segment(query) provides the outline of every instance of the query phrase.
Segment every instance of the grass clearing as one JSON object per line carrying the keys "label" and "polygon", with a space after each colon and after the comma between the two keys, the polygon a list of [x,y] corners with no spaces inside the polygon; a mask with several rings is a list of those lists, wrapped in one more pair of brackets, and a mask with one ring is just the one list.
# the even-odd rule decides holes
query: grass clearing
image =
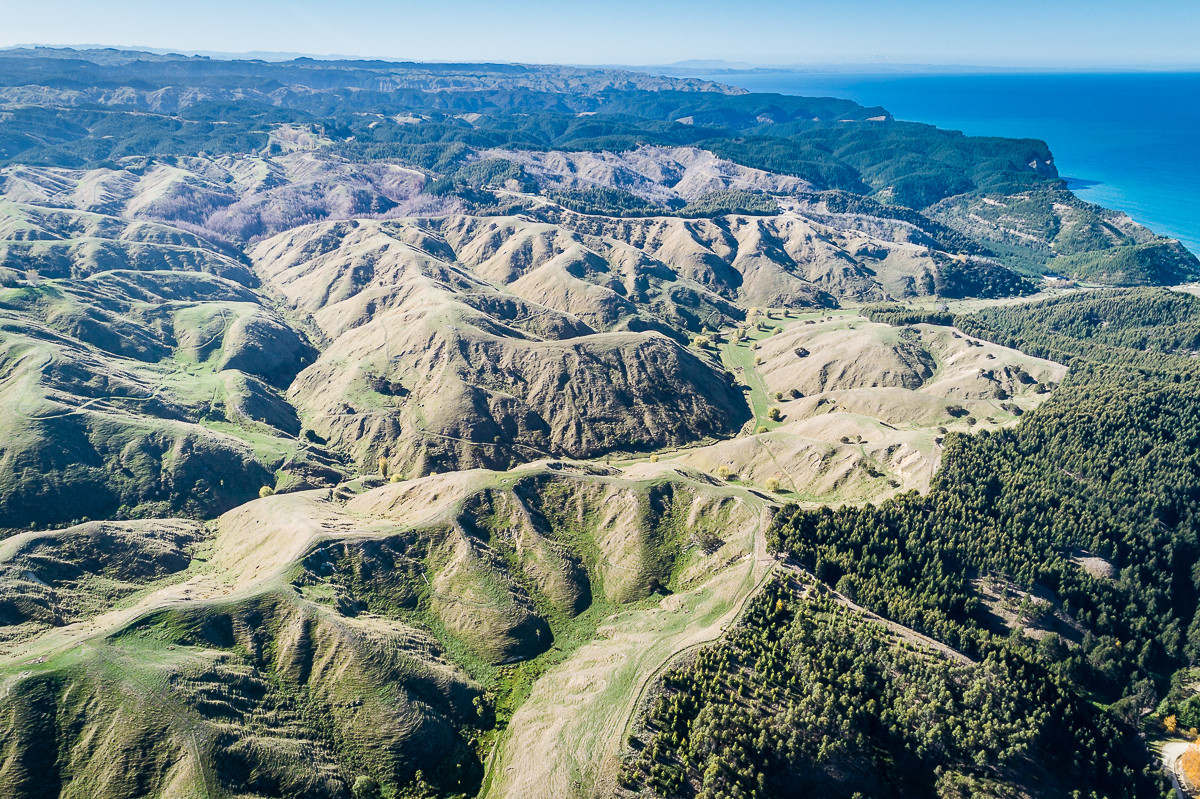
{"label": "grass clearing", "polygon": [[486,797],[527,796],[578,796],[602,794],[623,740],[625,727],[646,682],[682,651],[718,637],[737,614],[741,602],[753,593],[770,569],[753,555],[755,532],[749,529],[734,545],[748,549],[747,555],[688,589],[664,597],[656,596],[612,614],[597,631],[597,636],[540,677],[500,740],[481,794]]}

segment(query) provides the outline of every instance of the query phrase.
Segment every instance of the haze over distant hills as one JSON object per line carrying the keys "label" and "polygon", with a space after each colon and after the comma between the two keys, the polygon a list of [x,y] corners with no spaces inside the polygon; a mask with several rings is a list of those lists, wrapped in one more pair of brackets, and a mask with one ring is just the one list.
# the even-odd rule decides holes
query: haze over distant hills
{"label": "haze over distant hills", "polygon": [[319,60],[377,60],[365,55],[350,55],[344,54],[271,51],[256,51],[230,52],[224,51],[159,48],[140,46],[117,46],[97,44],[80,44],[68,45],[45,43],[22,43],[0,48],[0,52],[17,51],[55,50],[59,51],[70,50],[92,54],[86,57],[95,58],[98,51],[111,50],[119,52],[133,52],[147,55],[198,57],[231,60],[289,61],[304,58]]}

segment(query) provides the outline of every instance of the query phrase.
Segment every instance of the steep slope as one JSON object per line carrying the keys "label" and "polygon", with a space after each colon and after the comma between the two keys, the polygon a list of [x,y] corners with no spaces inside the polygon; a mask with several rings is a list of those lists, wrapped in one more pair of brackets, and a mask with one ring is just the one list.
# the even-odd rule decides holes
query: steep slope
{"label": "steep slope", "polygon": [[[321,217],[348,218],[353,216],[435,214],[463,208],[461,201],[420,193],[426,181],[422,172],[391,163],[357,164],[317,154],[306,148],[265,157],[187,157],[155,159],[134,155],[120,160],[118,168],[72,169],[15,165],[1,171],[5,196],[16,203],[93,212],[137,220],[161,220],[218,238],[240,241],[285,230]],[[279,128],[278,135],[287,136],[290,128]],[[133,225],[135,231],[154,226]]]}
{"label": "steep slope", "polygon": [[472,702],[479,689],[444,659],[434,640],[403,624],[338,618],[285,595],[266,595],[234,607],[174,610],[151,615],[112,638],[85,643],[56,665],[7,685],[8,698],[0,722],[0,797],[26,797],[51,791],[60,796],[128,795],[187,796],[217,795],[322,797],[346,795],[356,776],[370,773],[389,784],[413,782],[419,770],[440,787],[469,789],[480,770],[458,728],[477,718]]}
{"label": "steep slope", "polygon": [[478,153],[478,159],[504,159],[520,165],[524,174],[548,192],[601,188],[618,189],[657,204],[668,206],[674,201],[694,201],[718,191],[748,191],[785,195],[806,194],[813,190],[813,185],[802,179],[742,166],[695,147],[678,147],[644,146],[627,152],[586,152],[485,150]]}
{"label": "steep slope", "polygon": [[[223,515],[209,532],[185,521],[90,524],[54,533],[24,533],[0,548],[0,580],[13,591],[0,622],[0,690],[8,699],[0,719],[0,767],[12,796],[25,796],[43,783],[68,796],[87,790],[115,796],[131,790],[160,797],[229,790],[247,796],[343,796],[360,777],[386,786],[451,794],[555,796],[581,794],[611,783],[618,770],[627,722],[647,686],[676,655],[720,637],[773,566],[762,537],[774,505],[758,488],[771,474],[747,468],[739,486],[682,464],[716,471],[707,447],[620,468],[554,460],[505,471],[455,471],[391,483],[376,475],[329,491],[297,492],[251,501]],[[810,346],[815,373],[837,376],[821,386],[828,397],[878,390],[986,403],[987,397],[956,399],[963,380],[972,391],[980,364],[1015,356],[971,344],[945,328],[920,328],[920,341],[908,343],[897,329],[826,311],[817,322],[798,317],[759,348],[777,347],[760,366],[769,381],[793,379],[793,343]],[[770,439],[812,447],[786,423],[769,433],[718,444],[724,447]],[[822,360],[825,345],[849,335],[862,357]],[[422,298],[428,271],[387,273]],[[837,489],[812,485],[801,490],[837,496]],[[107,556],[89,557],[99,544]]]}
{"label": "steep slope", "polygon": [[8,272],[32,271],[45,278],[83,278],[104,270],[127,269],[142,271],[199,271],[244,283],[252,281],[248,270],[230,251],[192,234],[165,225],[129,220],[106,214],[52,208],[5,202],[0,208],[0,268]]}
{"label": "steep slope", "polygon": [[250,287],[256,283],[246,266],[219,246],[178,229],[85,212],[8,205],[0,249],[4,287],[0,289],[0,392],[5,398],[0,415],[4,444],[0,451],[0,517],[6,527],[104,517],[184,512],[207,516],[243,502],[277,482],[319,482],[335,475],[329,455],[296,441],[300,422],[280,392],[316,351]]}
{"label": "steep slope", "polygon": [[540,209],[537,215],[579,234],[629,244],[651,259],[670,265],[672,270],[748,307],[834,306],[840,300],[867,302],[940,293],[947,297],[978,296],[985,293],[954,276],[954,272],[987,273],[1003,276],[998,296],[1027,293],[1033,289],[1024,279],[990,259],[976,254],[977,248],[925,219],[923,226],[868,214],[828,214],[825,205],[780,197],[778,213],[717,215],[710,219],[687,219],[675,217],[614,218]]}
{"label": "steep slope", "polygon": [[[941,798],[1069,797],[1084,789],[1096,795],[1154,796],[1163,788],[1133,731],[1115,728],[1103,711],[1074,694],[1045,670],[994,651],[976,661],[897,624],[885,622],[797,570],[787,570],[752,601],[742,619],[720,643],[707,647],[663,673],[630,732],[620,777],[604,795],[678,797],[724,793],[778,797],[802,794],[822,799],[859,794],[881,797],[934,796]],[[1062,756],[1068,746],[1079,754]],[[1044,712],[1048,702],[1058,711]]]}
{"label": "steep slope", "polygon": [[1177,241],[1162,238],[1123,214],[1085,202],[1063,189],[1043,189],[1010,195],[963,196],[945,199],[929,209],[930,215],[976,239],[1017,264],[1033,264],[1064,277],[1111,285],[1170,285],[1196,279],[1196,258]]}
{"label": "steep slope", "polygon": [[[0,720],[0,796],[28,796],[47,789],[65,796],[153,795],[344,796],[359,777],[395,788],[475,793],[482,775],[480,759],[519,701],[519,678],[503,664],[519,658],[538,670],[567,660],[615,610],[640,627],[662,617],[661,604],[713,603],[716,585],[722,598],[709,612],[720,614],[753,587],[742,560],[762,535],[758,500],[741,488],[717,486],[688,473],[649,482],[626,479],[618,470],[550,462],[508,473],[462,472],[369,489],[342,505],[317,491],[258,499],[223,516],[208,537],[181,521],[96,525],[22,536],[0,551],[0,579],[32,582],[64,605],[107,584],[142,587],[114,609],[71,602],[82,613],[47,620],[4,617],[6,642],[0,655],[0,690],[6,698]],[[686,629],[677,626],[627,670],[630,678],[645,680]],[[105,536],[114,545],[102,560],[88,559],[89,547]],[[608,735],[602,751],[613,752],[618,742]],[[56,561],[44,558],[53,539]],[[619,720],[624,702],[608,710]]]}
{"label": "steep slope", "polygon": [[121,522],[91,522],[60,531],[23,533],[7,539],[0,546],[0,584],[3,588],[0,603],[1,638],[6,645],[102,612],[109,606],[154,583],[180,576],[192,565],[193,548],[205,537],[201,524],[182,520]]}
{"label": "steep slope", "polygon": [[315,363],[300,374],[289,392],[306,422],[318,434],[368,464],[385,455],[396,472],[417,474],[479,465],[502,466],[544,455],[591,456],[618,448],[642,448],[680,443],[736,429],[745,417],[744,402],[714,361],[697,357],[666,336],[652,332],[597,333],[581,321],[580,305],[566,301],[559,310],[506,293],[469,271],[443,239],[414,223],[357,223],[315,225],[260,243],[252,252],[258,272],[297,309],[309,313],[331,342]]}
{"label": "steep slope", "polygon": [[[364,465],[389,456],[399,471],[417,474],[465,465],[505,466],[545,455],[583,456],[680,444],[736,430],[744,411],[713,361],[685,352],[669,339],[736,323],[750,305],[827,306],[841,298],[873,300],[914,293],[953,263],[929,249],[938,231],[897,223],[864,229],[861,219],[815,216],[802,204],[775,215],[614,220],[540,209],[541,222],[527,217],[450,216],[435,220],[358,221],[298,228],[252,247],[256,276],[235,249],[190,231],[219,231],[237,238],[296,224],[315,207],[335,216],[360,213],[397,186],[383,213],[397,214],[422,186],[420,174],[398,167],[350,164],[299,151],[263,159],[191,158],[87,171],[11,167],[6,185],[10,195],[31,201],[4,205],[4,281],[13,288],[5,302],[24,339],[49,341],[37,325],[48,324],[83,373],[57,369],[58,382],[12,367],[9,386],[14,395],[51,383],[71,408],[56,426],[17,412],[7,468],[67,470],[67,461],[43,462],[41,441],[66,441],[103,425],[105,444],[84,444],[80,477],[32,489],[13,480],[9,503],[80,492],[49,515],[17,517],[61,521],[133,510],[154,501],[175,512],[227,507],[265,485],[316,485],[331,477],[332,456],[313,444],[326,444]],[[223,458],[237,488],[198,486],[201,471],[129,467],[109,473],[95,470],[116,457],[122,451],[179,452],[166,461]],[[260,278],[312,323],[312,334],[331,343],[321,359],[255,287]],[[649,151],[639,155],[640,168],[668,156],[697,169],[747,175],[693,151]],[[170,420],[119,433],[137,408]],[[339,206],[333,195],[355,185],[362,199]],[[307,419],[303,423],[282,392],[287,388]],[[317,205],[296,205],[288,192],[299,192]],[[110,377],[126,383],[128,391],[107,390]],[[143,220],[145,216],[173,217],[175,226]],[[127,416],[95,416],[118,406]],[[180,497],[196,485],[190,505]]]}

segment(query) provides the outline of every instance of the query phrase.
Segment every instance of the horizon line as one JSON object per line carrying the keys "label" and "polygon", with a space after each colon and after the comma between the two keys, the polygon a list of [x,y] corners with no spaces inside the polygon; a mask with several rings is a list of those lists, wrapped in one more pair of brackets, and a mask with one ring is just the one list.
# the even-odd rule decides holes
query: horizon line
{"label": "horizon line", "polygon": [[965,70],[978,73],[994,72],[1053,73],[1071,72],[1086,73],[1156,72],[1175,73],[1200,72],[1200,62],[1166,62],[1162,63],[1130,62],[1116,64],[1073,61],[1069,62],[973,63],[954,60],[928,61],[901,56],[839,61],[788,62],[784,63],[733,61],[721,58],[692,58],[663,63],[621,63],[617,62],[577,63],[528,60],[485,59],[477,60],[458,58],[424,59],[393,56],[327,53],[323,54],[294,51],[233,51],[92,43],[27,43],[0,46],[0,52],[33,49],[70,50],[78,52],[108,51],[235,61],[241,60],[280,63],[302,59],[330,61],[377,61],[390,63],[548,65],[598,69],[618,69],[634,71],[674,69],[713,75],[776,71],[813,71],[846,72],[851,70],[912,72],[923,69],[940,71]]}

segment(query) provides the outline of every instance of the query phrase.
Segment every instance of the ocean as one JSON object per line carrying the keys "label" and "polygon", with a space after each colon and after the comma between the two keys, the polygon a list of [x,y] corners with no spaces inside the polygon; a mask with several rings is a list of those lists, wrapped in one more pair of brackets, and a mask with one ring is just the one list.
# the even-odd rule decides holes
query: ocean
{"label": "ocean", "polygon": [[984,74],[952,75],[772,72],[707,75],[712,80],[740,86],[752,91],[849,98],[866,106],[881,105],[899,119],[924,122],[970,134],[1044,139],[1052,149],[1059,172],[1082,199],[1122,211],[1161,234],[1176,238],[1200,256],[1200,73],[1079,74]]}

